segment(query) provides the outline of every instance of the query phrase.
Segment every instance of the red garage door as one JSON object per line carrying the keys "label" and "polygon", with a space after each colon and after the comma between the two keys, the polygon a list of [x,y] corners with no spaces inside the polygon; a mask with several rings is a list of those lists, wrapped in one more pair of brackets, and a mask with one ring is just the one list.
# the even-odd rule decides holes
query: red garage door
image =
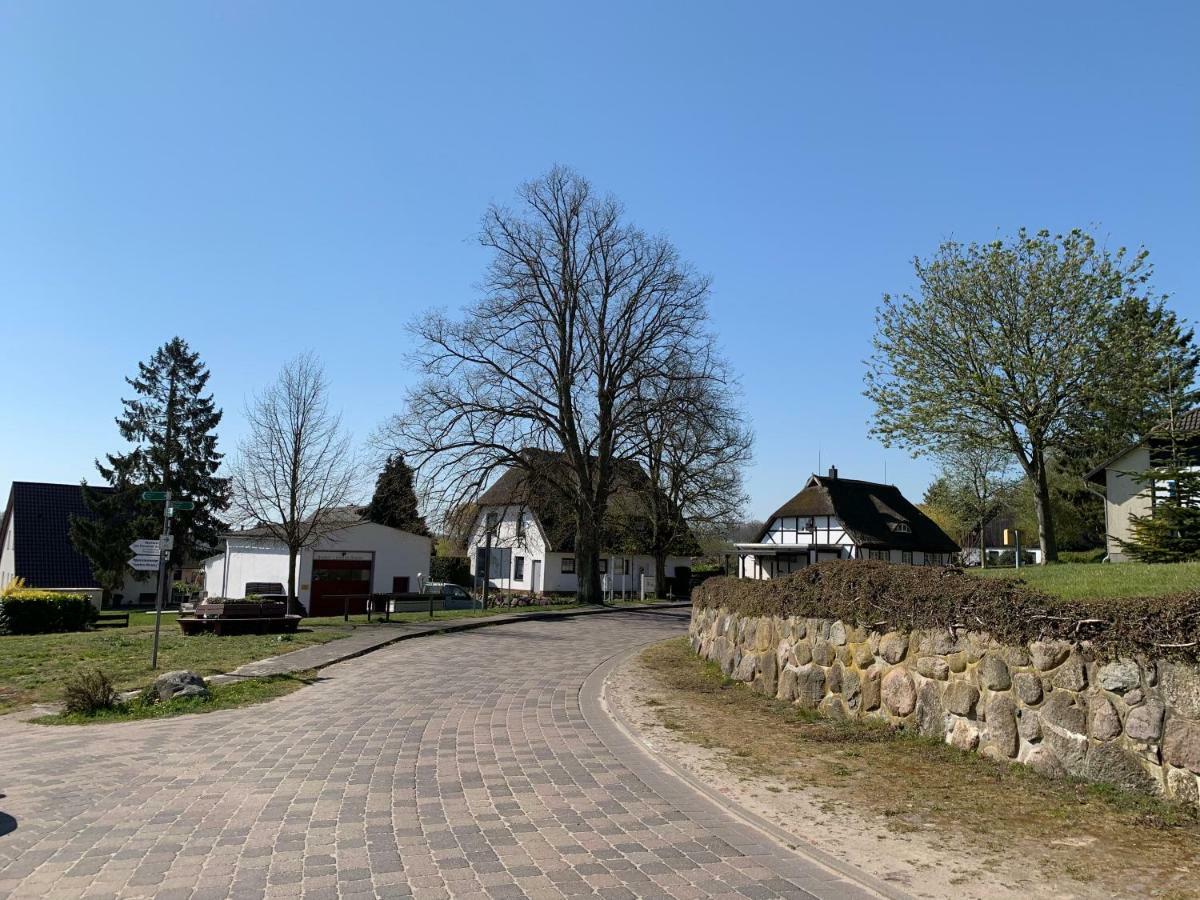
{"label": "red garage door", "polygon": [[371,561],[340,559],[332,560],[316,559],[313,563],[312,583],[308,611],[309,616],[326,616],[341,615],[347,608],[347,598],[350,613],[364,613],[371,588]]}

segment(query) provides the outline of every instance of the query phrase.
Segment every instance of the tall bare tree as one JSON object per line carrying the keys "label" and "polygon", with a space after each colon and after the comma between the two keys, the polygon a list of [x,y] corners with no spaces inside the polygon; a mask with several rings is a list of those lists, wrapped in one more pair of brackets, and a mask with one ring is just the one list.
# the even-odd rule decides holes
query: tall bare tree
{"label": "tall bare tree", "polygon": [[710,349],[671,361],[668,377],[650,377],[644,382],[644,407],[635,418],[639,430],[631,457],[642,465],[649,479],[638,494],[650,525],[649,545],[655,559],[656,595],[666,595],[666,560],[673,550],[691,543],[693,530],[728,531],[741,519],[748,499],[743,482],[743,469],[750,461],[753,436],[738,408],[738,397],[725,363]]}
{"label": "tall bare tree", "polygon": [[[429,376],[407,395],[406,411],[383,427],[383,443],[402,452],[416,469],[431,507],[445,511],[473,500],[501,468],[513,466],[542,481],[540,487],[557,491],[577,519],[575,550],[580,600],[600,602],[599,553],[616,462],[637,443],[639,386],[646,378],[663,375],[671,357],[692,352],[705,323],[708,280],[693,273],[666,239],[648,236],[624,220],[622,207],[614,198],[597,196],[585,178],[561,166],[519,189],[517,210],[495,205],[486,212],[479,239],[492,255],[481,298],[458,319],[432,312],[413,326],[421,345],[417,361]],[[525,449],[561,454],[567,465],[540,465],[551,456]]]}
{"label": "tall bare tree", "polygon": [[350,436],[342,430],[340,414],[331,411],[328,404],[328,386],[323,368],[315,355],[306,352],[285,364],[276,382],[254,398],[245,409],[249,433],[240,445],[232,476],[233,506],[245,524],[260,528],[264,535],[284,543],[289,550],[288,587],[289,609],[296,609],[296,561],[303,548],[346,523],[344,507],[352,500],[357,481],[357,467],[352,457]]}
{"label": "tall bare tree", "polygon": [[961,447],[950,447],[939,452],[943,476],[949,490],[949,501],[954,511],[969,531],[977,532],[980,551],[980,566],[986,566],[985,528],[1012,500],[1019,482],[1013,475],[1014,464],[1011,452],[1002,449],[968,445]]}

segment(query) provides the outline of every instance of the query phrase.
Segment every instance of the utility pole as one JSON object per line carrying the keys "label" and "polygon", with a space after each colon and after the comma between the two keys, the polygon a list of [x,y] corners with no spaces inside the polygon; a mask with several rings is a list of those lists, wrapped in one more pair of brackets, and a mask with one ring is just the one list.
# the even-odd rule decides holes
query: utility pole
{"label": "utility pole", "polygon": [[160,639],[161,621],[167,565],[170,553],[166,546],[170,543],[172,504],[171,506],[171,492],[167,490],[164,497],[163,529],[160,538],[158,579],[155,609],[155,627],[153,640],[151,664],[152,671],[157,669],[158,652]]}

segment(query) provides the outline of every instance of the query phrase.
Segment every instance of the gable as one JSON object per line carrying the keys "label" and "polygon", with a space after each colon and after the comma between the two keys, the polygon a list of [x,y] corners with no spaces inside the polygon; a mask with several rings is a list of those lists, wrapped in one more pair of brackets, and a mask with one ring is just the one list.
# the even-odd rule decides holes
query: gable
{"label": "gable", "polygon": [[92,574],[91,564],[74,546],[70,539],[70,524],[73,517],[90,518],[91,514],[84,501],[83,488],[77,484],[59,484],[24,482],[13,482],[5,517],[4,540],[11,529],[13,535],[14,569],[17,576],[24,578],[29,586],[43,588],[94,588],[98,586]]}

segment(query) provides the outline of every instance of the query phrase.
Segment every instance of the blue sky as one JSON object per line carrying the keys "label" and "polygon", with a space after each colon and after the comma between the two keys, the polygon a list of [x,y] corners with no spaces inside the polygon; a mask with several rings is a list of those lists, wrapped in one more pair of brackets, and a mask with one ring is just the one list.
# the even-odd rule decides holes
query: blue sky
{"label": "blue sky", "polygon": [[985,240],[1018,228],[1089,226],[1113,245],[1147,245],[1157,268],[1156,284],[1187,319],[1200,319],[1200,57],[1193,46],[1200,19],[1196,4],[1010,3],[1006,4],[494,3],[77,3],[0,3],[0,338],[0,482],[91,478],[91,458],[121,445],[112,420],[136,363],[177,332],[204,355],[225,419],[220,438],[229,451],[242,433],[243,401],[299,349],[321,353],[348,425],[360,440],[400,404],[411,346],[403,325],[425,308],[470,303],[487,258],[472,240],[485,205],[561,161],[620,197],[641,227],[666,234],[713,283],[712,315],[725,351],[741,375],[758,445],[749,478],[753,514],[763,516],[797,490],[820,458],[853,478],[887,478],[918,500],[931,475],[929,464],[880,447],[866,436],[870,408],[860,392],[879,295],[913,288],[910,260],[948,238]]}

